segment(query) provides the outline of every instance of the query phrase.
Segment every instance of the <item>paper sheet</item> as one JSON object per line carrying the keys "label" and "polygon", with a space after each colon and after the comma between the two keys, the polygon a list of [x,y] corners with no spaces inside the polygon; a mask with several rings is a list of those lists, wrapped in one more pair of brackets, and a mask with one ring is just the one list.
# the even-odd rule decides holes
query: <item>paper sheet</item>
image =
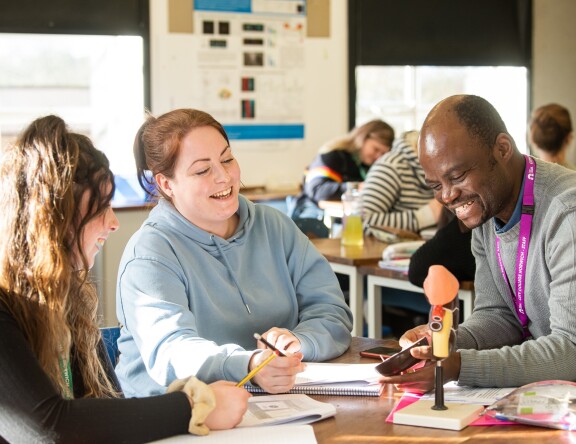
{"label": "paper sheet", "polygon": [[278,425],[276,426],[239,428],[222,431],[211,431],[209,435],[205,436],[181,435],[159,441],[155,441],[156,444],[188,444],[192,443],[207,444],[227,444],[236,443],[265,444],[316,444],[317,442],[311,425]]}
{"label": "paper sheet", "polygon": [[296,380],[296,385],[313,384],[311,385],[330,383],[360,381],[373,382],[378,380],[381,375],[375,370],[376,364],[348,364],[326,363],[306,363],[306,367],[305,371],[297,375]]}
{"label": "paper sheet", "polygon": [[[449,382],[444,385],[444,397],[446,402],[454,402],[476,404],[487,406],[492,404],[502,398],[515,389],[516,388],[483,388],[460,386],[455,382]],[[431,392],[423,395],[422,399],[434,400],[435,398],[434,392]]]}

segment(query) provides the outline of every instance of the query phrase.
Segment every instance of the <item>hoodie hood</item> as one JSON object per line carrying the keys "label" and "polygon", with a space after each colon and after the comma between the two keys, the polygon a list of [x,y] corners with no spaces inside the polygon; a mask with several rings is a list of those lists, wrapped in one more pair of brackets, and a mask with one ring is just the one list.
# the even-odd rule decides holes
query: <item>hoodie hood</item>
{"label": "hoodie hood", "polygon": [[169,231],[175,231],[179,234],[193,241],[206,251],[213,255],[217,254],[220,250],[225,251],[230,248],[232,248],[234,243],[241,245],[245,242],[246,236],[254,224],[255,209],[254,204],[241,195],[238,195],[239,207],[236,214],[239,216],[239,223],[233,235],[227,239],[214,235],[200,228],[189,221],[169,202],[161,198],[157,205],[151,212],[145,224],[163,231],[163,227],[169,228]]}
{"label": "hoodie hood", "polygon": [[420,188],[427,190],[430,190],[425,180],[425,174],[420,164],[417,153],[409,142],[404,139],[395,140],[391,151],[380,158],[388,155],[393,158],[396,155],[402,156],[411,169],[414,177],[418,180]]}

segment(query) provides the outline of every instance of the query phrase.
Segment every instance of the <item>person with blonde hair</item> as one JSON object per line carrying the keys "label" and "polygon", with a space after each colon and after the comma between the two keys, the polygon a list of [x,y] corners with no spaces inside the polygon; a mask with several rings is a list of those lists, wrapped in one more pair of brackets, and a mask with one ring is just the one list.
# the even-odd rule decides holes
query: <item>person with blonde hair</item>
{"label": "person with blonde hair", "polygon": [[123,326],[119,340],[120,358],[116,371],[125,392],[138,396],[163,393],[174,379],[192,374],[207,382],[221,379],[239,381],[272,353],[253,334],[259,334],[287,355],[276,358],[254,377],[252,381],[270,393],[282,393],[292,388],[297,374],[305,368],[300,360],[319,361],[331,359],[346,351],[351,341],[352,316],[329,264],[309,240],[285,214],[269,206],[254,204],[239,193],[241,171],[224,128],[210,114],[194,109],[177,109],[156,117],[150,116],[139,130],[134,147],[139,176],[145,189],[150,181],[161,197],[147,219],[127,244],[120,264],[117,287],[117,316]]}
{"label": "person with blonde hair", "polygon": [[248,392],[222,380],[209,386],[192,377],[176,381],[167,395],[140,399],[124,399],[106,351],[96,322],[98,298],[95,288],[89,281],[88,272],[107,237],[120,226],[110,204],[114,191],[114,178],[105,155],[96,149],[86,136],[70,132],[60,117],[48,116],[36,120],[27,127],[15,144],[6,150],[0,160],[0,233],[0,378],[2,385],[0,392],[0,442],[146,442],[185,433],[207,434],[209,429],[228,429],[239,423],[247,407]]}
{"label": "person with blonde hair", "polygon": [[322,218],[322,211],[318,207],[318,202],[326,200],[339,200],[346,189],[348,182],[363,182],[371,166],[383,155],[391,150],[395,135],[392,127],[384,121],[377,119],[365,123],[354,128],[346,135],[330,141],[321,146],[316,157],[306,169],[301,193],[294,202],[294,208],[289,212],[293,218],[303,217]]}
{"label": "person with blonde hair", "polygon": [[555,103],[551,103],[537,108],[533,112],[529,124],[529,142],[537,155],[542,159],[546,161],[559,164],[571,169],[576,169],[576,166],[567,160],[567,152],[573,140],[573,129],[569,111],[561,105]]}

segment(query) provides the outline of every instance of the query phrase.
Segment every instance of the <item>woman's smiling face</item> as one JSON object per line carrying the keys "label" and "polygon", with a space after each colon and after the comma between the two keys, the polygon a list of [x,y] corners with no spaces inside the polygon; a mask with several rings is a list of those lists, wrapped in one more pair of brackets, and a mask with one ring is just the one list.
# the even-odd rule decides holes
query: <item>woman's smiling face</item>
{"label": "woman's smiling face", "polygon": [[[119,222],[111,206],[108,206],[100,213],[90,219],[83,228],[81,234],[81,246],[84,254],[88,262],[88,269],[92,268],[94,264],[96,256],[102,248],[110,233],[116,231],[119,227]],[[84,217],[88,212],[88,204],[90,197],[90,191],[86,190],[82,196],[80,204],[80,214]],[[77,258],[76,261],[76,269],[84,268],[78,252],[76,251]],[[105,194],[111,192],[112,184],[106,186]]]}
{"label": "woman's smiling face", "polygon": [[192,130],[182,139],[172,178],[167,178],[161,174],[156,175],[156,181],[162,189],[171,199],[175,207],[184,217],[197,226],[209,232],[226,238],[234,232],[237,222],[235,215],[239,207],[238,198],[240,186],[240,168],[232,153],[227,141],[216,129],[210,126],[203,126]]}

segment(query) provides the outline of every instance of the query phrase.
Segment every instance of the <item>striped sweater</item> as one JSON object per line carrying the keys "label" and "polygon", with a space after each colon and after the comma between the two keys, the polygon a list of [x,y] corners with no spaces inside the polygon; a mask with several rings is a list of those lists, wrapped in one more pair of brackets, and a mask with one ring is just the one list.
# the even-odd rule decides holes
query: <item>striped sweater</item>
{"label": "striped sweater", "polygon": [[426,184],[424,180],[424,172],[411,145],[402,139],[394,143],[392,150],[377,160],[370,169],[362,190],[364,222],[369,225],[384,225],[416,232],[436,223],[426,204],[433,198],[433,193]]}

